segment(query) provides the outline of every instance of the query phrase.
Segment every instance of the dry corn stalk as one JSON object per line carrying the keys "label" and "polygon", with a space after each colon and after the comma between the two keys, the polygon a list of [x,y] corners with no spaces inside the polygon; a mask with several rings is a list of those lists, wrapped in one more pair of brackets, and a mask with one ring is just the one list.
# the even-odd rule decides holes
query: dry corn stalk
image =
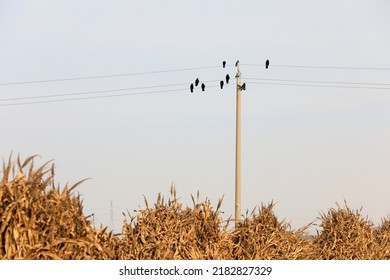
{"label": "dry corn stalk", "polygon": [[309,249],[310,241],[304,239],[303,236],[306,228],[299,229],[298,231],[292,231],[289,224],[283,221],[279,222],[273,211],[274,203],[272,202],[267,206],[261,205],[257,214],[253,211],[251,216],[239,222],[235,230],[232,234],[232,241],[234,245],[233,250],[233,255],[234,259],[245,259],[249,260],[258,259],[310,259]]}
{"label": "dry corn stalk", "polygon": [[376,239],[372,222],[367,218],[363,218],[361,214],[361,210],[354,211],[349,208],[346,203],[343,209],[338,204],[336,209],[332,207],[327,214],[321,214],[322,226],[323,230],[319,234],[313,241],[317,247],[319,259],[337,259],[339,260],[344,259],[351,260],[380,259],[384,256]]}
{"label": "dry corn stalk", "polygon": [[75,195],[74,191],[80,182],[70,187],[66,185],[62,189],[54,184],[54,168],[47,163],[38,168],[34,168],[34,155],[21,162],[19,157],[15,163],[11,163],[11,157],[3,166],[3,176],[0,181],[0,259],[175,259],[347,259],[390,259],[390,217],[383,220],[381,225],[374,227],[369,219],[361,217],[360,211],[353,211],[345,204],[344,209],[338,206],[321,215],[322,229],[312,240],[303,239],[307,228],[292,230],[288,223],[278,220],[273,211],[274,204],[263,205],[239,223],[235,230],[228,230],[228,222],[222,220],[220,208],[222,200],[213,208],[209,200],[199,202],[199,192],[191,207],[184,207],[177,198],[175,188],[171,188],[171,195],[167,201],[160,194],[155,204],[151,207],[145,197],[145,209],[135,211],[135,215],[125,215],[121,237],[109,232],[103,227],[96,229],[91,227],[91,223],[83,214],[82,202],[79,195]]}
{"label": "dry corn stalk", "polygon": [[146,209],[137,211],[135,216],[130,223],[125,222],[123,230],[125,247],[131,248],[128,258],[143,259],[222,259],[227,257],[229,252],[228,247],[229,243],[228,236],[225,231],[221,230],[222,221],[219,217],[219,212],[218,208],[214,211],[211,206],[209,201],[194,204],[193,208],[184,207],[179,203],[174,189],[172,189],[172,197],[165,203],[163,198],[159,195],[156,203],[153,208],[149,207],[145,199]]}
{"label": "dry corn stalk", "polygon": [[[34,157],[30,157],[22,163],[17,159],[17,173],[15,177],[15,165],[11,163],[11,158],[3,167],[3,176],[0,187],[0,259],[90,259],[99,258],[108,259],[112,257],[102,247],[97,241],[97,237],[89,222],[82,213],[82,204],[79,196],[70,195],[80,182],[71,187],[65,186],[62,191],[54,186],[54,167],[47,168],[48,163],[34,170]],[[12,172],[14,179],[9,179]]]}

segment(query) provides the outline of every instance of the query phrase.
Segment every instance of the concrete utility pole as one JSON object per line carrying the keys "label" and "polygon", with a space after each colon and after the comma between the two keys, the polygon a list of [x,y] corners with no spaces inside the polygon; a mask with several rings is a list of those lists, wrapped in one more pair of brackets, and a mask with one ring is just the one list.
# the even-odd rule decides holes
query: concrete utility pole
{"label": "concrete utility pole", "polygon": [[236,158],[235,181],[235,226],[237,229],[238,222],[240,221],[241,213],[241,93],[242,89],[241,82],[241,73],[239,67],[239,60],[236,64],[237,69],[236,80],[237,83],[236,88]]}
{"label": "concrete utility pole", "polygon": [[[238,223],[241,219],[241,92],[246,90],[246,83],[241,84],[241,75],[239,62],[238,59],[235,65],[237,69],[236,77],[236,143],[235,176],[235,227],[237,228]],[[189,88],[191,93],[195,92],[194,91],[194,83],[191,83]],[[229,84],[230,77],[228,73],[225,78],[227,84]],[[224,81],[220,81],[220,86],[223,90]],[[198,77],[195,81],[195,88],[199,83]],[[202,83],[201,87],[204,92],[205,90],[205,85],[206,84]],[[226,66],[226,61],[222,61],[223,68],[227,67]]]}
{"label": "concrete utility pole", "polygon": [[111,199],[110,204],[110,231],[113,231],[114,233],[114,222],[113,207],[113,202]]}

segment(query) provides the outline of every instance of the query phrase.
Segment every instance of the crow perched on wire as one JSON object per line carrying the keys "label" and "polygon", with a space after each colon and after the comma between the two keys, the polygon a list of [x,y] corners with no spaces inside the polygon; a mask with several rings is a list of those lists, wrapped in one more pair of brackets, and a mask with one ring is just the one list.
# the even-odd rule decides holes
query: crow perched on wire
{"label": "crow perched on wire", "polygon": [[195,86],[198,86],[199,82],[199,81],[198,77],[195,81]]}
{"label": "crow perched on wire", "polygon": [[220,83],[220,88],[223,89],[224,83],[225,82],[221,80]]}
{"label": "crow perched on wire", "polygon": [[192,85],[191,83],[190,88],[191,93],[193,93],[194,87],[193,83]]}
{"label": "crow perched on wire", "polygon": [[203,83],[202,82],[201,86],[203,93],[205,90],[205,84]]}
{"label": "crow perched on wire", "polygon": [[267,70],[269,66],[269,60],[267,59],[265,63],[265,66]]}
{"label": "crow perched on wire", "polygon": [[228,73],[226,76],[226,82],[228,85],[230,78],[229,74]]}
{"label": "crow perched on wire", "polygon": [[223,61],[222,66],[223,64],[223,68],[225,68],[226,64],[226,61]]}

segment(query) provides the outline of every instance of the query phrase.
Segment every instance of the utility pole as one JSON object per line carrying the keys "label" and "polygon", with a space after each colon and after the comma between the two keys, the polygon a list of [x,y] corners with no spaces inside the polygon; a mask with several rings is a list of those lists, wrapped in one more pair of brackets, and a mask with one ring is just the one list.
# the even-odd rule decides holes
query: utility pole
{"label": "utility pole", "polygon": [[[241,84],[241,75],[239,62],[238,59],[235,65],[237,69],[236,77],[236,142],[235,175],[235,227],[237,228],[238,223],[241,218],[241,92],[246,89],[246,83]],[[199,79],[197,78],[194,83],[190,83],[190,92],[194,94],[194,89],[199,83]],[[230,77],[228,73],[225,78],[228,85]],[[223,89],[224,81],[220,81],[220,88]],[[201,87],[203,92],[205,89],[205,85],[206,84],[202,83]],[[222,61],[223,69],[226,65],[226,61]]]}
{"label": "utility pole", "polygon": [[236,88],[236,159],[235,164],[236,162],[235,173],[235,226],[237,229],[238,222],[240,221],[241,213],[241,93],[242,89],[241,82],[241,74],[239,66],[239,60],[236,64],[237,69],[236,80],[237,83]]}
{"label": "utility pole", "polygon": [[110,230],[113,231],[114,231],[114,222],[113,207],[113,202],[111,199],[110,204]]}

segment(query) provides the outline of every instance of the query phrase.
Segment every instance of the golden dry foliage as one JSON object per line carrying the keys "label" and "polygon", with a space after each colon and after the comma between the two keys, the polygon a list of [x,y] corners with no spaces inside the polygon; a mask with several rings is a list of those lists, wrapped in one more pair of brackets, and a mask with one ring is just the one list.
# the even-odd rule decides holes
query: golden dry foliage
{"label": "golden dry foliage", "polygon": [[376,238],[377,243],[379,244],[381,255],[378,259],[385,259],[390,260],[390,217],[389,215],[386,219],[382,219],[382,224],[378,227],[374,229],[374,233]]}
{"label": "golden dry foliage", "polygon": [[317,249],[318,254],[316,258],[330,260],[334,259],[341,260],[360,260],[381,259],[385,258],[381,247],[378,242],[374,232],[374,228],[371,222],[367,218],[363,218],[359,210],[353,211],[345,203],[345,207],[341,208],[338,204],[336,209],[332,207],[327,214],[322,214],[321,217],[322,222],[321,226],[323,229],[313,241]]}
{"label": "golden dry foliage", "polygon": [[17,159],[17,174],[13,180],[9,179],[11,172],[15,176],[15,167],[9,160],[8,164],[3,164],[3,176],[0,187],[0,259],[108,259],[112,257],[109,251],[103,249],[98,240],[98,235],[92,228],[82,212],[82,204],[79,196],[72,196],[71,192],[80,182],[69,188],[65,186],[61,192],[54,185],[54,167],[48,169],[46,164],[35,170],[33,163],[33,157],[29,157],[22,163]]}
{"label": "golden dry foliage", "polygon": [[279,222],[273,211],[274,203],[272,202],[267,206],[262,205],[258,210],[258,214],[252,213],[251,217],[247,217],[237,225],[236,230],[232,233],[233,251],[232,255],[235,259],[244,260],[267,259],[281,260],[296,259],[310,259],[310,241],[303,238],[305,227],[296,231],[291,231],[289,224],[283,221]]}
{"label": "golden dry foliage", "polygon": [[184,260],[201,259],[223,259],[229,256],[229,235],[222,229],[222,221],[219,217],[219,213],[220,201],[216,210],[213,210],[208,200],[201,203],[194,203],[193,209],[188,207],[183,209],[182,204],[178,202],[175,189],[171,188],[172,197],[165,203],[163,198],[159,195],[156,203],[153,208],[149,207],[145,198],[146,209],[137,211],[136,217],[130,223],[125,222],[123,229],[123,244],[128,250],[128,254],[120,257],[130,259],[151,259],[155,260],[168,259]]}
{"label": "golden dry foliage", "polygon": [[259,207],[257,213],[254,212],[238,223],[236,228],[228,229],[228,222],[221,219],[221,199],[214,210],[209,200],[199,202],[199,192],[196,201],[193,196],[193,207],[184,207],[177,198],[175,188],[171,187],[171,197],[166,201],[159,195],[155,204],[151,208],[145,198],[146,208],[135,211],[135,216],[129,215],[124,221],[120,238],[102,227],[95,229],[83,214],[81,197],[72,193],[81,182],[70,187],[66,186],[61,190],[54,185],[54,167],[46,164],[38,168],[34,168],[34,157],[29,157],[22,163],[18,158],[15,164],[11,163],[11,158],[3,166],[3,176],[0,181],[0,259],[135,259],[152,260],[169,259],[182,260],[205,259],[235,259],[239,260],[254,259],[390,259],[390,218],[384,219],[379,227],[374,227],[370,221],[361,217],[360,211],[352,211],[348,206],[333,208],[321,216],[321,225],[323,230],[311,239],[304,238],[307,228],[291,230],[289,223],[279,221],[273,211],[274,203]]}

